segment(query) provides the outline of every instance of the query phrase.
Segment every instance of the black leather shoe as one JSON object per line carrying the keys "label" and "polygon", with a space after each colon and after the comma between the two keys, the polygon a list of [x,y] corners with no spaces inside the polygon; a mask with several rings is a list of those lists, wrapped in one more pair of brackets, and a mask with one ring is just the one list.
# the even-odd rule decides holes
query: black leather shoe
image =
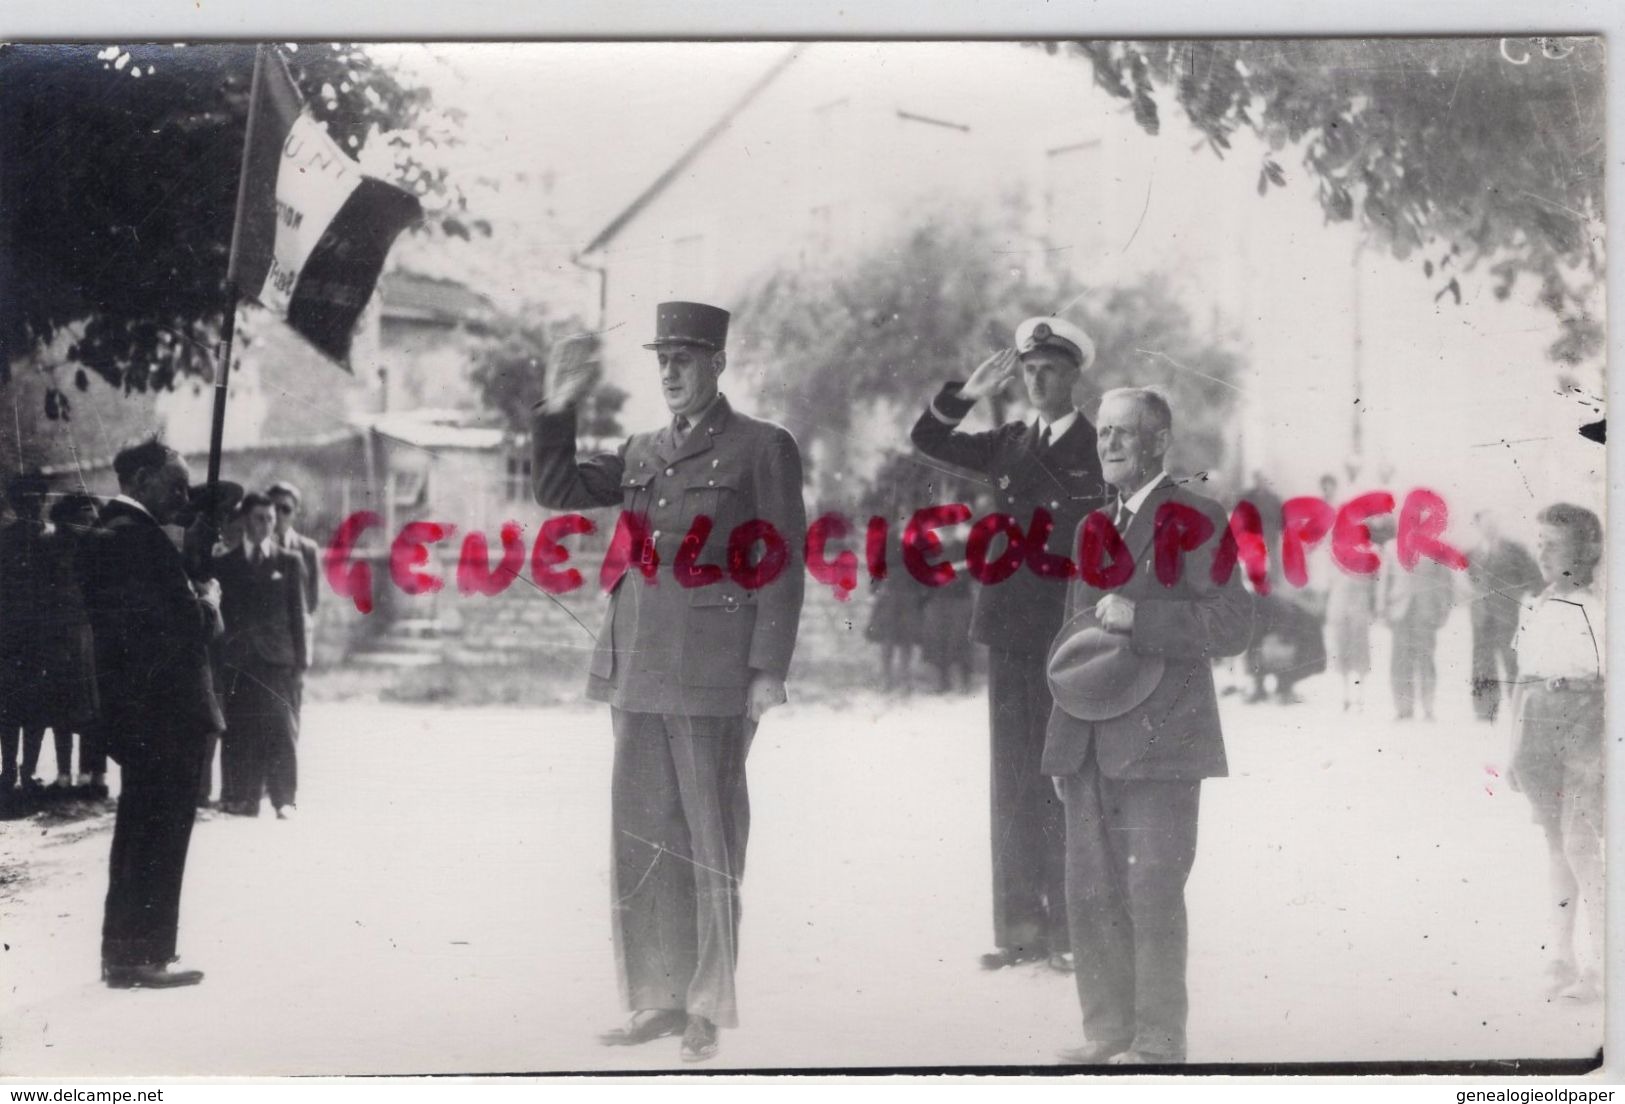
{"label": "black leather shoe", "polygon": [[980,956],[979,961],[982,969],[991,971],[1045,958],[1046,955],[1036,950],[1027,948],[1001,948]]}
{"label": "black leather shoe", "polygon": [[102,978],[108,987],[116,989],[145,988],[169,988],[189,986],[199,984],[204,978],[203,972],[198,970],[170,970],[167,964],[149,964],[126,966],[103,964]]}
{"label": "black leather shoe", "polygon": [[687,1026],[684,1032],[680,1053],[682,1060],[686,1062],[696,1062],[706,1060],[717,1055],[719,1048],[719,1033],[715,1024],[703,1017],[691,1014],[687,1019]]}
{"label": "black leather shoe", "polygon": [[1098,1065],[1106,1064],[1129,1049],[1131,1042],[1089,1042],[1077,1047],[1067,1048],[1058,1052],[1057,1057],[1063,1064]]}
{"label": "black leather shoe", "polygon": [[1129,1065],[1162,1066],[1182,1064],[1185,1060],[1183,1055],[1160,1054],[1132,1049],[1127,1049],[1107,1060],[1108,1065]]}
{"label": "black leather shoe", "polygon": [[684,1029],[687,1017],[682,1010],[661,1009],[637,1011],[625,1025],[599,1034],[599,1042],[607,1046],[627,1046],[640,1045],[663,1037],[675,1035]]}

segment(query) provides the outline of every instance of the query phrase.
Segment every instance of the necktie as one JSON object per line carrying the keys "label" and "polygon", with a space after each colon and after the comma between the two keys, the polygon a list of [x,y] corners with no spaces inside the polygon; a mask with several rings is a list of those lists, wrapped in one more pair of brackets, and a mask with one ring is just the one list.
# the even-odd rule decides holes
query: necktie
{"label": "necktie", "polygon": [[1119,505],[1116,527],[1120,535],[1126,532],[1128,527],[1131,522],[1134,515],[1132,511],[1126,506],[1126,502],[1120,502]]}
{"label": "necktie", "polygon": [[679,415],[674,418],[672,429],[675,444],[681,445],[684,441],[690,428],[690,423],[686,416]]}
{"label": "necktie", "polygon": [[1051,440],[1051,426],[1045,425],[1041,431],[1039,444],[1041,449],[1046,449],[1050,446]]}

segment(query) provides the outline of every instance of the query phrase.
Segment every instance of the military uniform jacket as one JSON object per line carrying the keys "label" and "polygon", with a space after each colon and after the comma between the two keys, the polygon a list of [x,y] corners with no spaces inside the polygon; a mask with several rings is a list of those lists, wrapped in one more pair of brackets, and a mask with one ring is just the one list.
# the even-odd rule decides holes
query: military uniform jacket
{"label": "military uniform jacket", "polygon": [[210,608],[196,595],[185,571],[182,555],[154,518],[136,508],[115,499],[103,509],[97,529],[87,534],[78,551],[78,566],[86,608],[93,631],[96,671],[107,737],[116,751],[145,743],[164,733],[187,732],[200,734],[224,728],[213,688],[207,644],[219,631],[219,622]]}
{"label": "military uniform jacket", "polygon": [[[678,446],[670,427],[632,435],[618,451],[577,460],[574,412],[538,413],[533,422],[533,475],[537,501],[546,508],[575,510],[620,505],[625,513],[643,516],[659,566],[651,580],[633,566],[613,584],[590,666],[589,696],[630,711],[697,716],[742,715],[752,671],[786,677],[795,643],[804,592],[805,509],[802,498],[802,468],[798,445],[785,428],[735,412],[721,396]],[[752,518],[770,522],[786,543],[789,558],[777,578],[758,589],[747,589],[729,578],[726,550],[730,532]],[[697,516],[711,519],[711,531],[690,555],[698,568],[722,567],[722,579],[703,586],[683,587],[672,568]],[[755,546],[752,563],[762,559],[762,545]]]}
{"label": "military uniform jacket", "polygon": [[[1080,412],[1065,434],[1044,449],[1039,446],[1039,430],[1031,423],[1011,422],[989,431],[970,433],[955,428],[975,404],[958,396],[962,383],[948,382],[913,427],[911,441],[926,455],[982,474],[992,481],[997,510],[1014,518],[1026,533],[1030,531],[1035,510],[1043,508],[1055,519],[1044,549],[1075,560],[1078,550],[1073,538],[1083,518],[1105,502],[1106,493],[1097,452],[1095,426]],[[977,586],[971,638],[981,643],[1011,651],[1045,652],[1061,625],[1066,581],[1041,577],[1024,565],[1012,576],[992,586]]]}
{"label": "military uniform jacket", "polygon": [[270,555],[252,564],[241,546],[213,558],[214,573],[222,588],[221,610],[226,630],[220,644],[224,664],[243,670],[278,666],[301,671],[307,667],[306,594],[303,562],[299,554],[276,544],[273,538]]}
{"label": "military uniform jacket", "polygon": [[[1134,557],[1135,573],[1116,593],[1135,602],[1131,647],[1135,653],[1164,659],[1164,675],[1145,702],[1121,716],[1096,723],[1076,719],[1057,705],[1053,707],[1040,769],[1053,776],[1073,774],[1080,770],[1092,745],[1102,774],[1110,779],[1188,781],[1228,774],[1211,664],[1215,658],[1240,654],[1249,646],[1253,621],[1253,599],[1243,585],[1238,567],[1223,586],[1211,582],[1211,557],[1229,521],[1217,502],[1182,490],[1165,476],[1132,519],[1122,539]],[[1153,564],[1155,517],[1159,507],[1170,500],[1200,510],[1214,525],[1213,535],[1195,551],[1184,554],[1179,578],[1169,587],[1156,578]],[[1106,593],[1079,579],[1067,585],[1066,618],[1091,607]]]}

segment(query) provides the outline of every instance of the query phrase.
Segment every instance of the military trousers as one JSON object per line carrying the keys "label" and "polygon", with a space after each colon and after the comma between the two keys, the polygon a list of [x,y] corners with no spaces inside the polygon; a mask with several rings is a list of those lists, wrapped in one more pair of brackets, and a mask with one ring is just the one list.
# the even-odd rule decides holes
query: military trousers
{"label": "military trousers", "polygon": [[682,1010],[724,1027],[738,1026],[735,980],[741,907],[740,891],[750,819],[745,762],[756,725],[742,716],[696,717],[633,712],[611,708],[615,745],[612,785],[612,922],[619,980],[626,1008]]}
{"label": "military trousers", "polygon": [[1002,949],[1042,954],[1066,951],[1069,943],[1064,888],[1065,830],[1061,805],[1048,778],[1040,767],[1052,701],[1046,674],[1046,652],[989,649],[991,843],[992,847],[992,892],[995,945]]}
{"label": "military trousers", "polygon": [[1076,981],[1086,1037],[1092,1042],[1113,1043],[1176,1061],[1185,1060],[1188,1005],[1186,982],[1188,931],[1184,889],[1195,858],[1200,782],[1120,780],[1102,776],[1092,747],[1080,771],[1060,779],[1066,801],[1066,886]]}

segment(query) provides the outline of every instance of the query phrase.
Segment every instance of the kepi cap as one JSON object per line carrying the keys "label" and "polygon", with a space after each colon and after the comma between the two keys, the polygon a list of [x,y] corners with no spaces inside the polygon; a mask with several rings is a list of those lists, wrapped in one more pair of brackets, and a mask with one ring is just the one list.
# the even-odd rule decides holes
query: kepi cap
{"label": "kepi cap", "polygon": [[648,349],[655,349],[665,345],[686,344],[719,351],[725,348],[730,317],[729,312],[720,308],[700,303],[677,301],[669,301],[657,305],[657,320],[655,341],[642,346]]}
{"label": "kepi cap", "polygon": [[1055,349],[1071,357],[1080,368],[1088,369],[1092,365],[1096,356],[1093,342],[1083,330],[1074,324],[1055,316],[1039,316],[1024,320],[1015,331],[1015,348],[1019,357],[1041,348]]}

